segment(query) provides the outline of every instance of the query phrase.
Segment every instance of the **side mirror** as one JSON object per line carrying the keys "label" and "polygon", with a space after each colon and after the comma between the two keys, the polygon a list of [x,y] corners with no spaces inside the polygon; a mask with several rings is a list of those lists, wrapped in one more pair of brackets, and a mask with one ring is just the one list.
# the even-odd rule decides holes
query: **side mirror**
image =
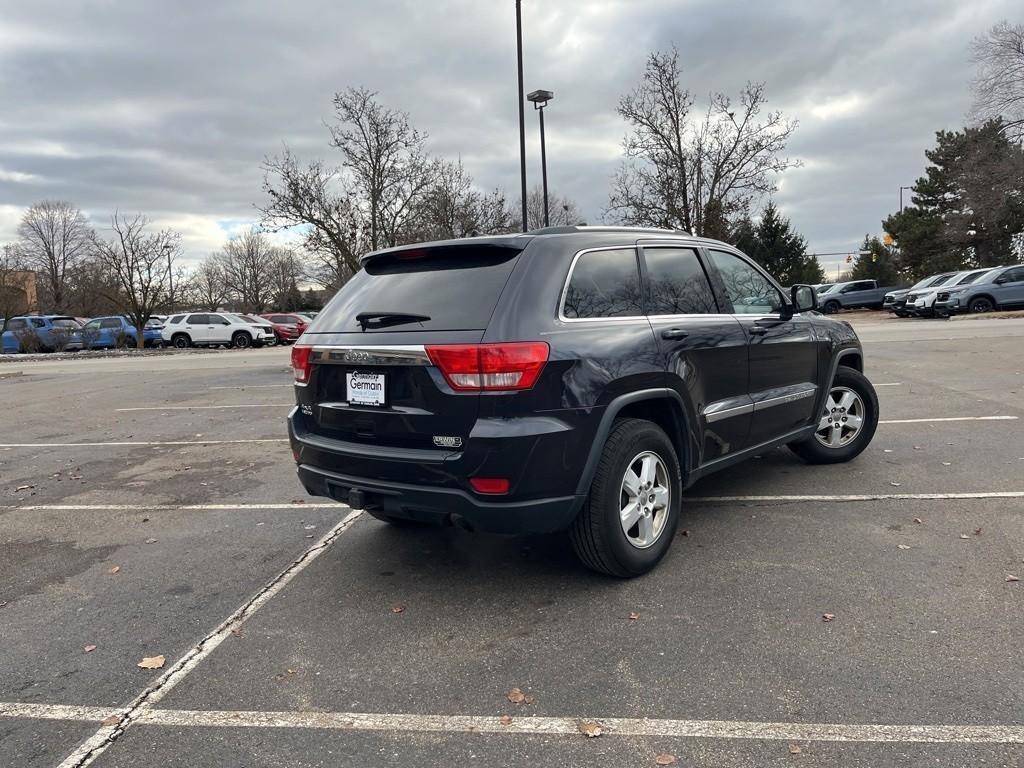
{"label": "side mirror", "polygon": [[997,284],[1003,284],[1007,282],[1008,282],[1008,280],[1005,276],[1001,276],[993,281]]}
{"label": "side mirror", "polygon": [[793,312],[798,313],[815,310],[818,308],[818,297],[816,292],[812,286],[808,285],[794,285],[791,289],[791,296]]}

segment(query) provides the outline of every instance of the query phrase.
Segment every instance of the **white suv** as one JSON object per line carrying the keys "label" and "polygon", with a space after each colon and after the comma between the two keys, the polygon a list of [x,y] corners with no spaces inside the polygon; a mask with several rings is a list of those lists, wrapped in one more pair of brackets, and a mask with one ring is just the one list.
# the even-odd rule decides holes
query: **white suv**
{"label": "white suv", "polygon": [[229,345],[239,348],[264,345],[274,341],[272,330],[269,334],[261,325],[244,321],[239,317],[229,313],[212,313],[198,312],[175,315],[169,318],[164,325],[161,334],[164,341],[176,347]]}
{"label": "white suv", "polygon": [[946,291],[955,286],[964,286],[973,282],[991,270],[991,267],[961,271],[945,281],[940,281],[940,285],[933,287],[929,287],[923,291],[914,292],[907,295],[906,310],[919,317],[929,317],[935,315],[935,304],[939,291]]}

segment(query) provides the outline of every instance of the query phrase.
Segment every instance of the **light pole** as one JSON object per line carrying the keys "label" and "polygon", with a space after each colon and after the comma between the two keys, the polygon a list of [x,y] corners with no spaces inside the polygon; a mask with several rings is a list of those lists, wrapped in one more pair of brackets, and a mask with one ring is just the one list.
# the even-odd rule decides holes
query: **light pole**
{"label": "light pole", "polygon": [[174,303],[173,283],[172,264],[172,254],[173,248],[170,244],[166,244],[161,247],[167,257],[168,269],[169,297],[169,311],[173,311]]}
{"label": "light pole", "polygon": [[903,196],[903,190],[910,190],[914,188],[911,186],[899,186],[900,194],[900,213],[902,213],[904,209]]}
{"label": "light pole", "polygon": [[527,100],[534,104],[534,109],[539,112],[542,169],[544,217],[544,227],[550,226],[548,185],[547,170],[544,110],[550,100],[554,99],[554,92],[545,90],[537,90],[527,94]]}
{"label": "light pole", "polygon": [[528,230],[527,208],[527,188],[526,165],[524,88],[523,77],[522,17],[521,6],[521,0],[516,0],[517,61],[518,65],[518,91],[519,113],[520,147],[522,218],[522,229],[524,233]]}

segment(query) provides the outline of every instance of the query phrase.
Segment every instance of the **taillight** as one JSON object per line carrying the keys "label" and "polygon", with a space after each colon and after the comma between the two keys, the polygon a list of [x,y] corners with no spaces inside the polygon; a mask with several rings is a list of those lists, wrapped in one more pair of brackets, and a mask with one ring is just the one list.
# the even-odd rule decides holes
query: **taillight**
{"label": "taillight", "polygon": [[536,382],[549,356],[549,345],[544,342],[517,342],[511,343],[452,345],[426,345],[426,351],[432,364],[439,368],[449,385],[456,391],[510,391],[530,389]]}
{"label": "taillight", "polygon": [[478,494],[495,495],[505,495],[509,492],[510,486],[510,480],[507,478],[497,478],[473,477],[468,479],[471,486]]}
{"label": "taillight", "polygon": [[291,350],[291,366],[293,370],[294,378],[295,382],[299,384],[306,384],[309,380],[312,366],[311,361],[311,355],[312,349],[310,346],[294,344]]}

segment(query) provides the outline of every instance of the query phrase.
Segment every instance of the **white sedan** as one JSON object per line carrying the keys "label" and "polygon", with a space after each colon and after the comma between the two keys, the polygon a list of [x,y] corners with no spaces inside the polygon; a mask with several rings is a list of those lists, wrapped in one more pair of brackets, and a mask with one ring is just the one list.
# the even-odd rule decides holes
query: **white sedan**
{"label": "white sedan", "polygon": [[276,341],[272,330],[259,323],[245,321],[241,316],[228,313],[212,313],[198,312],[171,316],[165,323],[161,333],[164,341],[178,348],[186,348],[192,346],[230,345],[239,348],[272,344]]}

